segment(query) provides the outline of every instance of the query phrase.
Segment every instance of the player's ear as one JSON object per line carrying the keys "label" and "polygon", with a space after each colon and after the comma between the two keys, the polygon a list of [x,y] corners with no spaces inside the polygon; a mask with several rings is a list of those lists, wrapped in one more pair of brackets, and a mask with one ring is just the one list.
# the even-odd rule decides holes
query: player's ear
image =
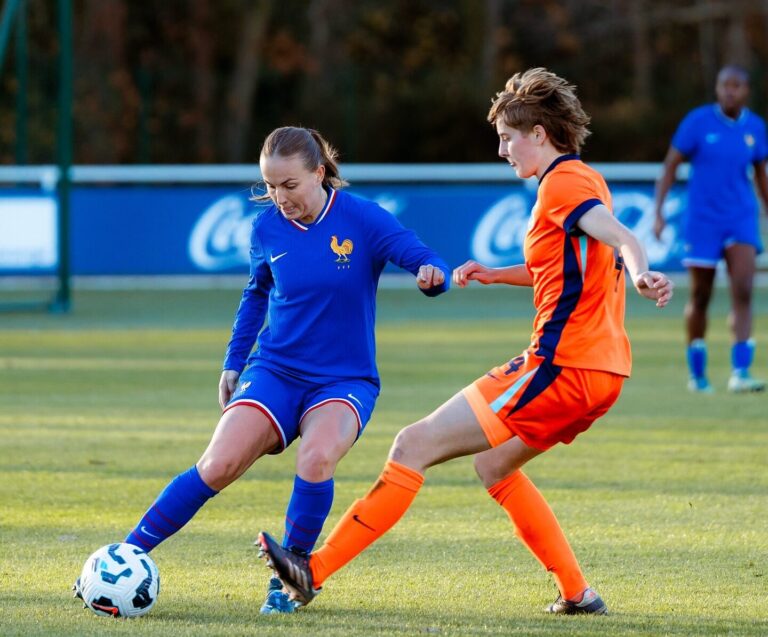
{"label": "player's ear", "polygon": [[534,139],[538,143],[543,143],[547,139],[547,135],[546,131],[542,125],[536,124],[532,129],[531,133]]}
{"label": "player's ear", "polygon": [[325,165],[321,163],[318,167],[315,172],[318,184],[322,184],[325,176],[326,170],[326,169]]}

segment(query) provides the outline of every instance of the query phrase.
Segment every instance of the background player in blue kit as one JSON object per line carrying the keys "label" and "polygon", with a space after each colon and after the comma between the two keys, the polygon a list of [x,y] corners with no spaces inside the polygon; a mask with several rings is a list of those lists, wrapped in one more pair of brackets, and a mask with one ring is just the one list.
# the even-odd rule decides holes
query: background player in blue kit
{"label": "background player in blue kit", "polygon": [[[373,411],[380,385],[375,360],[375,299],[379,276],[388,261],[416,274],[418,287],[429,297],[445,292],[449,285],[449,266],[390,214],[375,203],[344,193],[334,150],[315,130],[287,127],[274,130],[264,142],[259,161],[267,192],[261,199],[270,203],[258,212],[251,228],[250,275],[237,311],[219,385],[219,400],[224,411],[210,442],[198,463],[172,480],[125,540],[148,551],[184,526],[207,500],[238,478],[263,454],[279,453],[301,436],[293,493],[288,503],[283,546],[298,551],[310,551],[318,538],[333,501],[335,467],[362,432]],[[295,607],[273,577],[262,612],[291,612]]]}
{"label": "background player in blue kit", "polygon": [[725,259],[730,282],[731,302],[730,326],[733,334],[732,373],[728,382],[728,390],[737,393],[765,390],[766,382],[751,377],[749,371],[754,355],[751,301],[757,254],[762,251],[759,229],[758,206],[749,177],[750,168],[754,168],[754,179],[763,202],[768,207],[768,178],[765,171],[768,146],[765,122],[746,107],[749,94],[749,79],[746,70],[735,66],[726,66],[718,73],[716,85],[717,103],[697,107],[684,118],[674,136],[664,163],[664,171],[657,184],[655,234],[659,239],[665,225],[662,209],[665,198],[675,180],[677,168],[686,158],[691,162],[692,172],[688,188],[688,206],[685,225],[686,256],[683,261],[690,273],[690,296],[685,312],[688,343],[687,355],[690,374],[689,389],[695,392],[713,392],[706,374],[707,349],[704,341],[707,325],[707,310],[712,293],[716,266],[721,257]]}

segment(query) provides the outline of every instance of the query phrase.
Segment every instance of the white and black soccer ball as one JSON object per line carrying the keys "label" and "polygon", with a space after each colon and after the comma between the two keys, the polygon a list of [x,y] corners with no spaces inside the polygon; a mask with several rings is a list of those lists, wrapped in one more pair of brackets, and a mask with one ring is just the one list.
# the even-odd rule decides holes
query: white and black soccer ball
{"label": "white and black soccer ball", "polygon": [[131,544],[125,543],[115,543],[103,547],[94,552],[86,561],[76,586],[86,606],[98,615],[129,618],[141,616],[149,612],[156,602],[160,587],[158,569],[154,562],[145,551]]}

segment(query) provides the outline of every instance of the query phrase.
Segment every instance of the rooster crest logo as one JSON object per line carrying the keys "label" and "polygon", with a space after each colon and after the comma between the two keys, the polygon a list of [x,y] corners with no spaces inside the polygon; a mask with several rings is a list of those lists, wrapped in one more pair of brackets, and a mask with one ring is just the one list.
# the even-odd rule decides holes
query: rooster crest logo
{"label": "rooster crest logo", "polygon": [[334,234],[331,238],[330,248],[337,256],[336,263],[349,263],[350,260],[348,255],[352,253],[353,249],[353,242],[349,239],[344,239],[340,245],[337,236]]}

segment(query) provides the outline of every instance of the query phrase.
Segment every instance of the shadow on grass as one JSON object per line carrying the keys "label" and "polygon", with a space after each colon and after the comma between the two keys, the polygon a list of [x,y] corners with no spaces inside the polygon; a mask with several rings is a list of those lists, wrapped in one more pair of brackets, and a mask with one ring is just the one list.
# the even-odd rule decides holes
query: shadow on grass
{"label": "shadow on grass", "polygon": [[[97,617],[82,609],[77,601],[67,599],[62,595],[31,596],[23,593],[5,592],[0,597],[5,617],[1,623],[3,635],[56,635],[62,637],[113,634],[180,636],[193,635],[297,635],[353,637],[357,636],[446,635],[546,635],[615,636],[645,634],[650,635],[765,635],[768,624],[751,620],[735,621],[676,612],[674,616],[655,614],[644,615],[615,613],[605,617],[549,617],[538,610],[520,614],[517,608],[497,608],[476,613],[458,613],[452,610],[450,600],[424,599],[415,607],[372,608],[335,605],[318,600],[312,606],[290,615],[262,616],[258,613],[260,599],[249,601],[221,598],[160,600],[157,607],[147,616],[128,621]],[[433,598],[440,597],[440,591],[430,591]],[[436,610],[422,608],[425,603],[433,605]]]}

